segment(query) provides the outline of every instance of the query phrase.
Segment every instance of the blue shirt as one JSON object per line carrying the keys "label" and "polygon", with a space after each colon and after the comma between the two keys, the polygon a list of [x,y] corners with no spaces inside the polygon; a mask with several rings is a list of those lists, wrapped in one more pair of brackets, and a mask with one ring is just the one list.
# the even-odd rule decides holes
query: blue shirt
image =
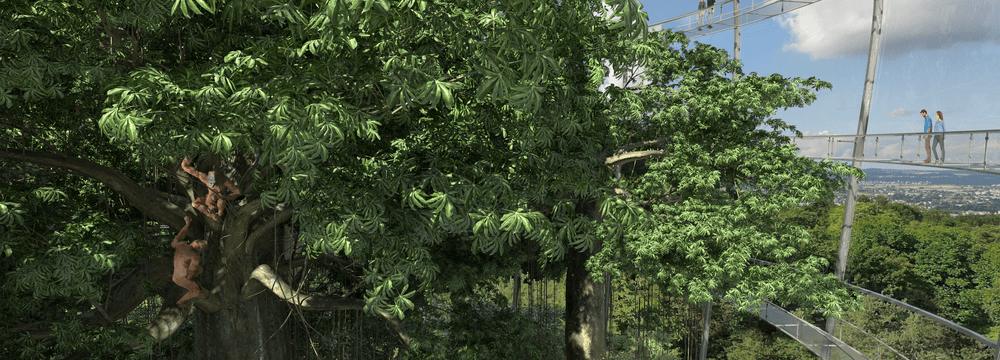
{"label": "blue shirt", "polygon": [[937,121],[934,126],[934,132],[944,132],[946,131],[945,129],[944,122],[942,119],[941,121]]}
{"label": "blue shirt", "polygon": [[925,133],[930,131],[932,128],[933,121],[931,117],[928,115],[929,116],[925,116],[924,121],[925,119],[924,130],[923,130]]}

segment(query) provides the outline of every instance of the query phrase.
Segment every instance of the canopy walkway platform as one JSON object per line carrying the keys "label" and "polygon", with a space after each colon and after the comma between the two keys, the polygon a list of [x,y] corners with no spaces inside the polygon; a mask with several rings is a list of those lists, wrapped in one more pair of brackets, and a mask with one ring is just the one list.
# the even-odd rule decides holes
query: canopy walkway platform
{"label": "canopy walkway platform", "polygon": [[698,23],[698,17],[697,2],[693,1],[688,2],[693,11],[670,19],[654,23],[649,25],[650,29],[657,31],[664,29],[669,29],[680,32],[684,32],[687,37],[694,38],[734,29],[735,27],[747,25],[795,10],[808,5],[816,3],[823,0],[741,0],[738,7],[734,9],[732,0],[719,1],[711,8],[705,10],[705,17],[701,24]]}
{"label": "canopy walkway platform", "polygon": [[[939,133],[924,133],[918,132],[857,135],[818,135],[804,136],[800,138],[792,137],[793,143],[799,147],[798,155],[814,159],[827,159],[843,161],[860,161],[870,163],[878,163],[943,168],[987,173],[1000,175],[1000,140],[998,136],[1000,129],[990,130],[958,131]],[[935,135],[943,135],[945,150],[942,162],[936,162],[932,151],[930,156],[931,162],[927,163],[928,155],[925,144],[926,139]],[[864,156],[856,159],[852,157],[855,138],[864,138]],[[937,151],[940,158],[941,154],[940,146]],[[991,133],[995,139],[990,140]]]}
{"label": "canopy walkway platform", "polygon": [[[852,135],[816,135],[790,138],[799,148],[798,155],[809,158],[848,161],[866,162],[943,168],[987,173],[1000,175],[1000,145],[996,139],[990,144],[989,135],[1000,133],[1000,129],[989,130],[959,131],[939,133],[903,133]],[[909,359],[868,332],[842,319],[828,325],[830,333],[767,301],[763,301],[758,309],[753,309],[761,318],[806,347],[823,360],[867,359]],[[740,27],[793,11],[823,0],[728,0],[716,2],[711,8],[699,10],[695,1],[690,2],[691,12],[649,25],[651,31],[671,30],[684,33],[690,39],[734,29],[734,59],[739,60],[740,48]],[[980,343],[984,351],[984,358],[1000,359],[1000,346],[998,342],[931,313],[877,293],[850,285],[863,294],[871,296],[921,315]],[[877,58],[877,36],[872,36],[872,47],[869,51],[869,77],[866,81],[865,98],[862,109],[864,123],[859,124],[859,129],[866,128],[871,83]],[[935,135],[944,135],[944,150],[938,149],[940,160],[936,162],[925,145],[927,138]],[[842,341],[845,331],[863,334],[852,338],[866,339],[856,348]],[[876,1],[872,33],[880,34],[881,1]],[[864,151],[860,156],[853,154],[855,144],[864,144]],[[710,302],[706,307],[705,323],[707,327],[711,306]],[[703,348],[701,359],[706,356]],[[707,341],[707,329],[703,341]]]}

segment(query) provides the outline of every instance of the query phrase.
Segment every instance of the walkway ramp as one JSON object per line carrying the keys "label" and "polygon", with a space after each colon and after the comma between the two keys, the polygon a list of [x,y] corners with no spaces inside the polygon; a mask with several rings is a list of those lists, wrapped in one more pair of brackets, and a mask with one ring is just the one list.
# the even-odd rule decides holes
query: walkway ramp
{"label": "walkway ramp", "polygon": [[868,358],[855,349],[808,322],[767,301],[763,301],[757,311],[760,317],[806,347],[821,359],[826,360],[868,360]]}

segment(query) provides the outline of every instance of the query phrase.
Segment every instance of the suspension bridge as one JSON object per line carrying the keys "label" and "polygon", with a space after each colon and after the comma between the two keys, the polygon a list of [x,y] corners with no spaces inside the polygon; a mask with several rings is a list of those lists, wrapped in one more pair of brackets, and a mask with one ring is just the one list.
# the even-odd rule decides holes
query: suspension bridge
{"label": "suspension bridge", "polygon": [[[933,133],[907,133],[867,134],[867,124],[881,32],[882,0],[875,0],[869,61],[862,106],[862,114],[857,135],[810,135],[792,139],[799,149],[798,154],[806,158],[848,161],[859,167],[862,162],[929,167],[980,172],[1000,175],[1000,138],[990,143],[990,134],[1000,134],[1000,129]],[[909,359],[871,334],[841,319],[828,319],[825,330],[792,314],[769,301],[763,301],[758,309],[753,309],[761,318],[806,347],[821,359]],[[734,32],[733,59],[740,59],[740,27],[793,11],[823,0],[729,0],[716,2],[713,6],[648,25],[651,31],[671,30],[684,33],[689,39],[731,30]],[[1000,360],[1000,343],[934,314],[880,294],[848,284],[859,292],[918,314],[976,341],[992,352],[992,360]],[[844,329],[861,332],[876,344],[874,353],[864,354],[840,339]],[[838,262],[838,276],[844,272],[847,249],[843,237]],[[850,228],[853,221],[853,199],[849,195],[850,221],[845,213],[845,238],[850,239]],[[929,136],[944,135],[944,147],[931,151]],[[709,333],[703,333],[701,359],[705,359]],[[711,302],[706,305],[704,322],[706,329],[711,315]],[[856,179],[852,178],[851,193],[856,196]],[[865,143],[875,145],[866,148]]]}

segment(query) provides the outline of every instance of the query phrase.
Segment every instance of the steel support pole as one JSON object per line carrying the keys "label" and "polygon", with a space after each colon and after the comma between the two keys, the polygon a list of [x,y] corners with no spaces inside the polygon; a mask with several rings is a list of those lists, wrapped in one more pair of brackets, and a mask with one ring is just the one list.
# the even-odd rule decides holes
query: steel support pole
{"label": "steel support pole", "polygon": [[710,325],[712,306],[712,301],[708,301],[704,308],[703,319],[703,332],[702,337],[701,348],[699,358],[701,360],[706,360],[707,356]]}
{"label": "steel support pole", "polygon": [[[734,48],[733,57],[735,61],[740,61],[741,43],[741,27],[740,29],[741,19],[739,15],[740,8],[740,0],[733,0],[734,18],[735,23],[734,30]],[[732,76],[734,80],[738,77],[735,71]]]}
{"label": "steel support pole", "polygon": [[993,360],[1000,360],[1000,336],[998,336],[997,342],[997,346],[995,351],[994,358]]}
{"label": "steel support pole", "polygon": [[[862,100],[857,135],[861,135],[855,138],[852,166],[860,168],[864,150],[864,135],[866,134],[878,57],[881,35],[881,24],[883,16],[883,0],[874,0],[873,17],[868,62]],[[858,181],[856,176],[851,176],[846,202],[837,261],[835,269],[835,274],[839,279],[844,280],[848,256],[858,190]],[[832,336],[836,327],[836,318],[828,317],[826,323],[826,331]]]}

